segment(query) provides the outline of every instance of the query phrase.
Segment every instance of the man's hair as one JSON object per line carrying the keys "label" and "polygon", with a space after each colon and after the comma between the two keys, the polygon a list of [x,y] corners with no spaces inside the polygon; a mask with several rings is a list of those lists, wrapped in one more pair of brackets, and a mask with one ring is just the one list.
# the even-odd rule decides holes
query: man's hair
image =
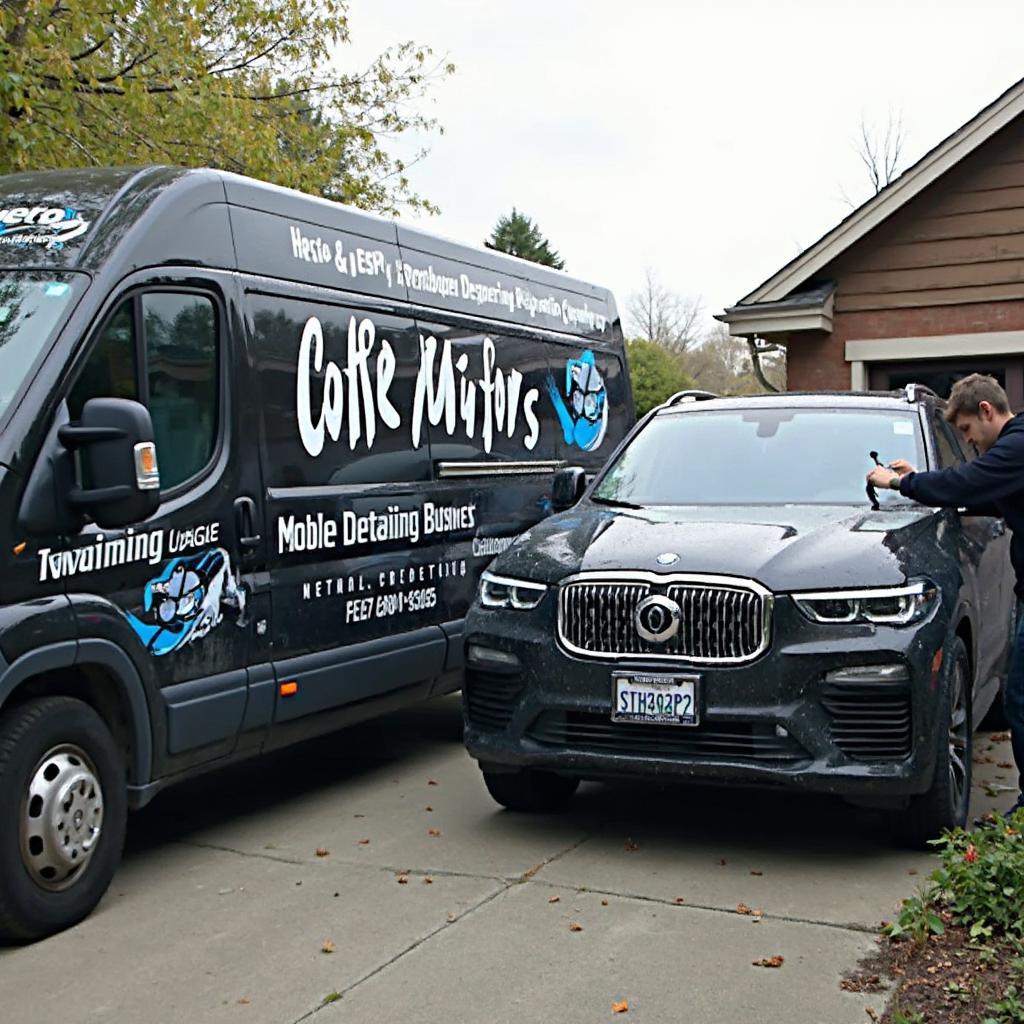
{"label": "man's hair", "polygon": [[953,386],[944,411],[945,420],[953,424],[959,414],[978,416],[981,401],[988,402],[997,413],[1005,414],[1011,411],[1007,395],[1003,388],[992,376],[975,373],[958,380]]}

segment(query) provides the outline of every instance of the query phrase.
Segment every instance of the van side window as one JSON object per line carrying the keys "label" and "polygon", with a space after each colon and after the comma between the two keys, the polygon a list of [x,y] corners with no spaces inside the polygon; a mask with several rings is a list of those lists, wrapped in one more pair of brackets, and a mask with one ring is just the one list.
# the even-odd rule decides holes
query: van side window
{"label": "van side window", "polygon": [[132,299],[120,306],[107,323],[99,337],[79,377],[68,396],[69,415],[73,421],[80,419],[84,403],[92,397],[109,397],[138,400],[138,380]]}
{"label": "van side window", "polygon": [[215,309],[211,300],[197,295],[155,292],[142,295],[149,410],[152,417],[163,488],[170,488],[197,474],[208,462],[213,454],[217,435],[217,354]]}
{"label": "van side window", "polygon": [[218,423],[218,364],[217,319],[213,302],[204,296],[160,291],[134,296],[121,304],[105,325],[67,399],[71,420],[79,419],[85,402],[92,397],[114,397],[142,401],[152,416],[163,490],[170,489],[198,474],[209,461],[216,446]]}

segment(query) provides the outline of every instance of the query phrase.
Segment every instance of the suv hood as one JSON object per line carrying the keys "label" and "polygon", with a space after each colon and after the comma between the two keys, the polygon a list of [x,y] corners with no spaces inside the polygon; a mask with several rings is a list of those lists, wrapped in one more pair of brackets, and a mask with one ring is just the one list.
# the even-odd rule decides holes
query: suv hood
{"label": "suv hood", "polygon": [[[754,579],[775,592],[903,584],[908,576],[927,570],[927,565],[909,565],[909,544],[915,542],[915,552],[933,549],[940,558],[941,518],[924,507],[908,507],[876,512],[844,506],[685,506],[615,509],[585,501],[573,509],[548,518],[523,535],[490,566],[495,573],[553,584],[579,571],[640,570],[664,574],[693,573],[728,575]],[[658,555],[675,553],[679,560],[668,566],[658,564]],[[920,543],[930,535],[931,543]]]}

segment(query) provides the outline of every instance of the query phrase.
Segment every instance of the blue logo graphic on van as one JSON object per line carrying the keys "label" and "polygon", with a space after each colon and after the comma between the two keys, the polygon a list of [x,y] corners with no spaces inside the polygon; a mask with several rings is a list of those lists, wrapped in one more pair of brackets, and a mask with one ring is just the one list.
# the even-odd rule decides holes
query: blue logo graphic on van
{"label": "blue logo graphic on van", "polygon": [[22,206],[0,209],[0,244],[24,246],[39,243],[49,250],[61,250],[66,242],[85,234],[91,223],[83,219],[77,210],[69,207]]}
{"label": "blue logo graphic on van", "polygon": [[547,387],[564,435],[565,442],[588,452],[599,448],[606,433],[608,418],[607,394],[603,378],[597,369],[593,352],[586,349],[578,359],[569,359],[566,364],[564,394],[552,374],[548,375]]}
{"label": "blue logo graphic on van", "polygon": [[197,555],[173,559],[167,564],[159,576],[145,586],[143,611],[139,614],[125,613],[128,621],[147,649],[156,656],[166,655],[203,638],[222,622],[224,607],[236,609],[238,625],[242,624],[246,601],[245,591],[238,586],[226,552],[220,548],[214,548]]}

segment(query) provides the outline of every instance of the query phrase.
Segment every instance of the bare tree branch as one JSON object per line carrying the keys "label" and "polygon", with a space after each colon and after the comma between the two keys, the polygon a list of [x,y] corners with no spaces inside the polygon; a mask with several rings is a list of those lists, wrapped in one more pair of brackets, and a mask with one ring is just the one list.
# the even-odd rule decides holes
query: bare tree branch
{"label": "bare tree branch", "polygon": [[645,269],[645,280],[640,290],[631,294],[627,300],[626,311],[630,321],[631,333],[658,343],[678,355],[683,355],[699,341],[703,305],[700,299],[688,298],[673,292],[661,283],[653,269],[649,267]]}

